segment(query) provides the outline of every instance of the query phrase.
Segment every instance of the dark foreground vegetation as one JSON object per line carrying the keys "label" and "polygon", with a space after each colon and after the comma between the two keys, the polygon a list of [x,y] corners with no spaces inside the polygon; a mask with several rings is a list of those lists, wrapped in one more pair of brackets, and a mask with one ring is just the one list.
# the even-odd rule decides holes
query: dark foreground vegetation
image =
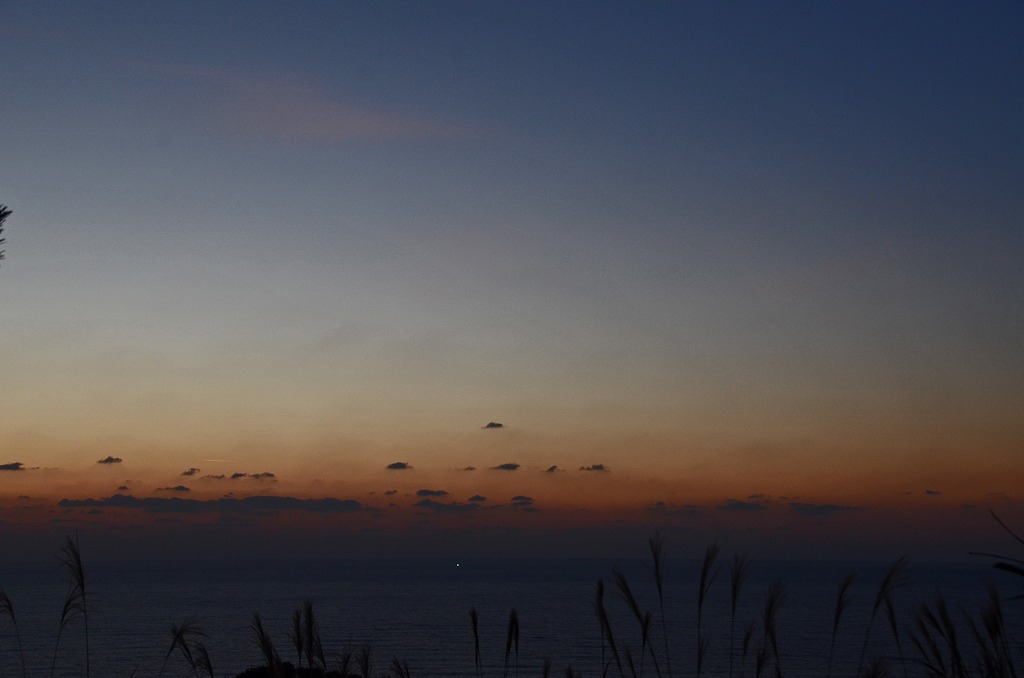
{"label": "dark foreground vegetation", "polygon": [[[597,580],[593,602],[596,619],[594,633],[600,637],[600,675],[622,678],[689,676],[713,678],[783,678],[787,673],[786,658],[779,650],[778,614],[786,599],[784,582],[770,584],[758,619],[740,621],[736,610],[753,563],[738,554],[725,564],[719,562],[720,550],[717,543],[707,547],[696,583],[696,619],[692,629],[696,650],[691,657],[672,656],[665,613],[665,562],[662,538],[657,534],[649,540],[651,577],[658,609],[643,610],[625,574],[615,567],[608,581]],[[906,558],[891,563],[875,587],[855,678],[880,678],[911,675],[932,678],[1024,678],[1024,639],[1008,632],[1002,603],[1022,604],[1023,595],[1003,601],[992,585],[975,613],[952,609],[938,592],[931,603],[921,604],[910,618],[901,618],[894,603],[894,593],[906,583]],[[235,678],[408,678],[416,672],[397,656],[379,666],[371,646],[349,647],[327,655],[312,601],[307,599],[293,611],[285,652],[296,661],[285,661],[258,613],[252,614],[250,629],[258,664],[239,674]],[[77,538],[66,538],[59,563],[68,577],[69,587],[58,622],[49,676],[56,672],[62,636],[71,623],[80,623],[84,639],[83,676],[91,678],[89,638],[89,591]],[[190,617],[169,626],[169,641],[162,663],[145,674],[155,676],[187,674],[217,678],[198,619]],[[728,591],[729,611],[728,638],[715,638],[716,645],[728,647],[728,666],[709,671],[705,661],[710,643],[704,623],[709,592],[724,569]],[[820,673],[823,678],[832,678],[837,637],[844,631],[855,576],[851,574],[837,584],[831,627],[822,630],[821,648],[828,647],[828,658]],[[519,675],[519,618],[515,608],[509,614],[503,653],[502,678]],[[0,615],[11,624],[20,655],[20,673],[0,665],[0,675],[28,676],[13,602],[0,587]],[[621,641],[620,629],[614,629],[605,599],[609,592],[625,607],[634,627],[626,632],[640,641],[629,645]],[[467,631],[474,640],[474,676],[484,678],[478,616],[476,608],[469,610]],[[985,553],[976,554],[993,559],[995,569],[1024,578],[1024,560]],[[869,656],[872,637],[884,634],[896,651],[885,656]],[[545,678],[553,674],[554,661],[545,659],[539,673]],[[569,664],[558,674],[569,678],[583,676]],[[1019,545],[1024,542],[993,514],[994,518]]]}

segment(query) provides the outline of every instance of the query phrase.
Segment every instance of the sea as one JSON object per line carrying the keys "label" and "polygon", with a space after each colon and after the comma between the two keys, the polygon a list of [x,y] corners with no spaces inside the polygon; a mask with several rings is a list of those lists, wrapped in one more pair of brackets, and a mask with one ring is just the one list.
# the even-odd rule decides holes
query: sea
{"label": "sea", "polygon": [[[12,604],[16,623],[0,612],[0,676],[22,676],[20,640],[27,676],[82,677],[88,675],[107,678],[195,675],[183,653],[171,646],[172,626],[193,619],[217,677],[230,678],[265,662],[251,625],[257,613],[283,661],[298,662],[290,634],[293,612],[310,600],[330,668],[346,653],[370,657],[370,675],[390,675],[395,658],[415,677],[543,676],[546,664],[551,676],[697,676],[699,561],[665,561],[661,600],[648,560],[463,560],[438,560],[86,562],[87,653],[84,619],[75,616],[60,630],[61,616],[69,580],[56,561],[36,564],[0,562],[0,584]],[[816,562],[753,562],[733,615],[729,559],[722,558],[703,602],[699,629],[706,645],[700,676],[756,676],[758,651],[762,651],[764,676],[776,675],[772,641],[763,628],[769,588],[784,591],[774,621],[779,674],[798,678],[857,677],[865,666],[877,664],[883,675],[928,676],[912,638],[923,605],[934,611],[941,595],[958,631],[957,641],[966,656],[976,647],[970,619],[980,627],[980,611],[993,590],[1003,603],[1010,653],[1024,667],[1024,601],[1011,599],[1024,591],[1022,578],[996,570],[983,557],[973,563],[909,563],[892,593],[898,644],[884,606],[874,607],[888,563]],[[615,583],[614,571],[621,572],[642,613],[651,612],[647,636],[655,651],[645,650],[642,627]],[[856,577],[833,644],[837,587],[852,572]],[[597,607],[607,610],[615,653],[598,621]],[[514,609],[519,632],[509,641],[510,617]],[[470,611],[475,610],[479,625],[475,636]],[[359,676],[354,659],[350,671]]]}

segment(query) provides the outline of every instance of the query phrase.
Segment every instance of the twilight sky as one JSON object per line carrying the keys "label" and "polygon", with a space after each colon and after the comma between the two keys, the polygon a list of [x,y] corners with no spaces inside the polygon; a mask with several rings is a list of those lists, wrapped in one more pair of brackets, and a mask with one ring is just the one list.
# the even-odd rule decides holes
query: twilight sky
{"label": "twilight sky", "polygon": [[986,510],[1024,526],[1024,6],[1017,3],[508,3],[0,2],[0,202],[12,208],[0,277],[0,543],[51,554],[70,530],[110,555],[208,552],[210,545],[272,543],[324,554],[600,555],[641,552],[656,528],[684,555],[714,539],[765,556],[921,553],[950,559],[1005,543]]}

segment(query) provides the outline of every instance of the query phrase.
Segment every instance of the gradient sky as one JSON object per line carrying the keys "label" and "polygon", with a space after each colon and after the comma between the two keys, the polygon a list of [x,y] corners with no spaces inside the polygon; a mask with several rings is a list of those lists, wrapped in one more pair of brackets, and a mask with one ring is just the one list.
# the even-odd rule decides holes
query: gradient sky
{"label": "gradient sky", "polygon": [[266,543],[317,554],[641,555],[648,535],[661,529],[681,556],[714,540],[764,556],[962,556],[966,548],[997,551],[1004,538],[986,510],[1024,526],[1024,6],[1019,3],[408,3],[134,2],[0,2],[0,202],[12,208],[0,277],[0,542],[8,553],[53,553],[71,529],[102,553],[131,556],[225,552],[260,553]]}

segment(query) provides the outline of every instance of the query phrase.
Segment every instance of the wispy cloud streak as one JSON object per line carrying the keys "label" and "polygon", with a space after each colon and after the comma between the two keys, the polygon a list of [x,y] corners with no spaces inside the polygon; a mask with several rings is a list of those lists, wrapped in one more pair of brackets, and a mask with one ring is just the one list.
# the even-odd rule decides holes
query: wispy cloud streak
{"label": "wispy cloud streak", "polygon": [[243,73],[229,69],[185,67],[167,64],[148,64],[140,67],[143,71],[202,90],[203,97],[217,114],[217,123],[223,131],[238,133],[269,140],[300,142],[340,142],[354,140],[413,140],[446,139],[470,135],[470,130],[462,125],[450,124],[361,105],[339,99],[326,85],[307,75],[299,73],[267,75]]}

